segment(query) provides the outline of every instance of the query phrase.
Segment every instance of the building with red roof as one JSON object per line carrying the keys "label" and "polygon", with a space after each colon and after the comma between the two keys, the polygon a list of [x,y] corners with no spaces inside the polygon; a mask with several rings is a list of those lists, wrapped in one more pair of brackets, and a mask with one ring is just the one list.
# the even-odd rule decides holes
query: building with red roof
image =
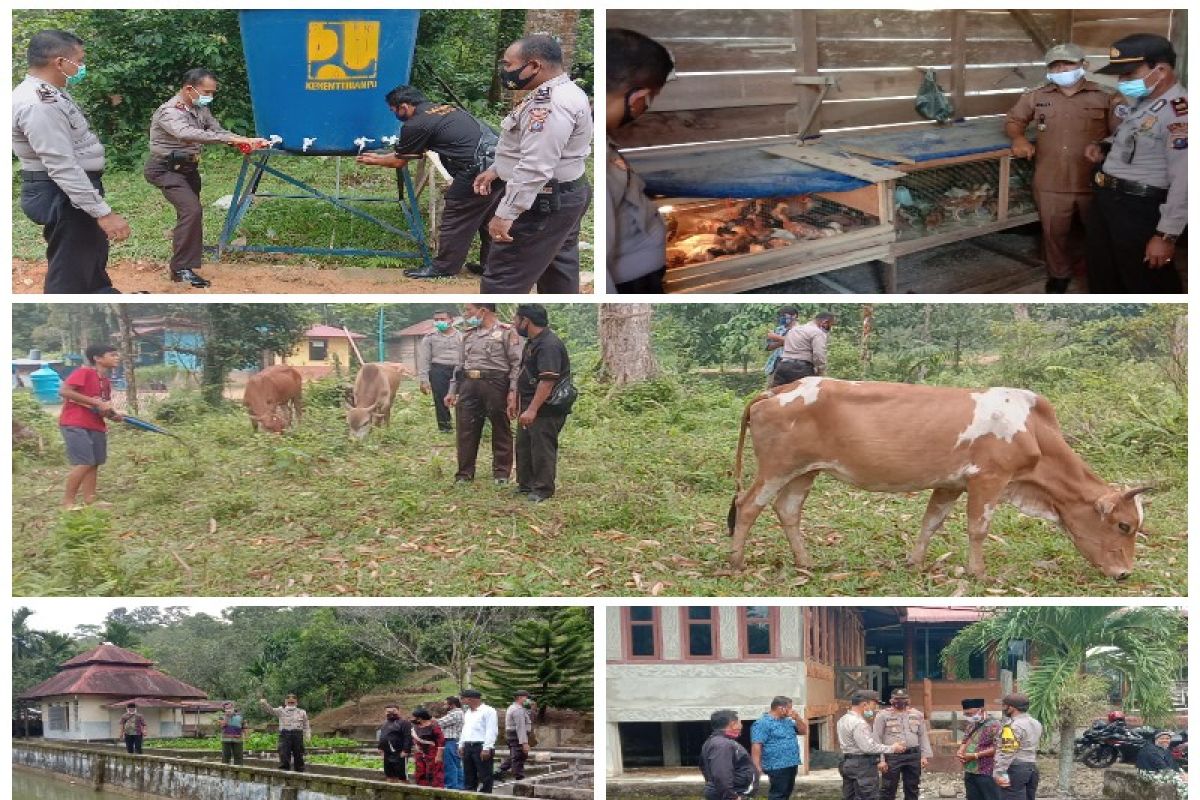
{"label": "building with red roof", "polygon": [[37,702],[41,707],[44,739],[91,740],[119,738],[118,722],[129,702],[135,702],[146,721],[147,737],[175,737],[183,735],[184,715],[187,711],[208,710],[207,693],[154,668],[154,662],[135,652],[104,643],[59,665],[57,674],[22,693],[18,699]]}

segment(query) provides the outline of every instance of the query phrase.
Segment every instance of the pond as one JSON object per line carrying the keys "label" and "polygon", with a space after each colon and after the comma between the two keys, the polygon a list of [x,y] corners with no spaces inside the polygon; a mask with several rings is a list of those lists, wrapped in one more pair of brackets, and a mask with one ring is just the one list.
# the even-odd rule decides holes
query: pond
{"label": "pond", "polygon": [[129,797],[129,795],[107,791],[95,792],[89,783],[80,781],[70,782],[53,777],[48,774],[39,774],[33,771],[14,769],[12,773],[12,800],[106,800]]}

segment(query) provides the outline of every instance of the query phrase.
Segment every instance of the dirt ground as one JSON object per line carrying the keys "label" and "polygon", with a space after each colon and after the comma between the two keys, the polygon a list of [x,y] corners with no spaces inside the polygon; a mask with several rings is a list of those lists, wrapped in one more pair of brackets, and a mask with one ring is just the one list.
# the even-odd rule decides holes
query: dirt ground
{"label": "dirt ground", "polygon": [[[465,273],[460,277],[432,280],[416,280],[405,278],[401,269],[320,266],[314,262],[283,264],[241,261],[221,264],[205,264],[199,273],[214,283],[209,289],[195,289],[184,283],[174,283],[168,279],[166,266],[157,263],[138,261],[117,261],[109,264],[108,271],[114,286],[124,293],[146,292],[156,294],[373,294],[401,293],[408,294],[474,294],[479,290],[479,277]],[[41,294],[46,268],[45,262],[13,259],[12,290],[14,294]],[[592,292],[592,274],[581,275],[584,293]]]}

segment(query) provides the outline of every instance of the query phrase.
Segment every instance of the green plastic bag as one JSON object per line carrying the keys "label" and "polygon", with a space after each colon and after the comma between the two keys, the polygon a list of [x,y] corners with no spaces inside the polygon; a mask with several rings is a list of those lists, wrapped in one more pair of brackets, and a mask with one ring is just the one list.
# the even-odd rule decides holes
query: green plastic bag
{"label": "green plastic bag", "polygon": [[925,73],[921,86],[917,94],[915,106],[918,113],[925,118],[942,123],[948,122],[953,116],[954,110],[951,101],[937,83],[935,71],[929,68]]}

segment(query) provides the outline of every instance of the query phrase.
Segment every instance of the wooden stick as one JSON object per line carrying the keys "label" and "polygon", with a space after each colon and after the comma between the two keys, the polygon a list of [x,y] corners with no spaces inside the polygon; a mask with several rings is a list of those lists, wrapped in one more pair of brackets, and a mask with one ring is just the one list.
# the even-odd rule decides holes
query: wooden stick
{"label": "wooden stick", "polygon": [[354,353],[357,357],[361,366],[366,363],[361,354],[350,332],[347,327],[343,326],[342,329],[346,336]]}

